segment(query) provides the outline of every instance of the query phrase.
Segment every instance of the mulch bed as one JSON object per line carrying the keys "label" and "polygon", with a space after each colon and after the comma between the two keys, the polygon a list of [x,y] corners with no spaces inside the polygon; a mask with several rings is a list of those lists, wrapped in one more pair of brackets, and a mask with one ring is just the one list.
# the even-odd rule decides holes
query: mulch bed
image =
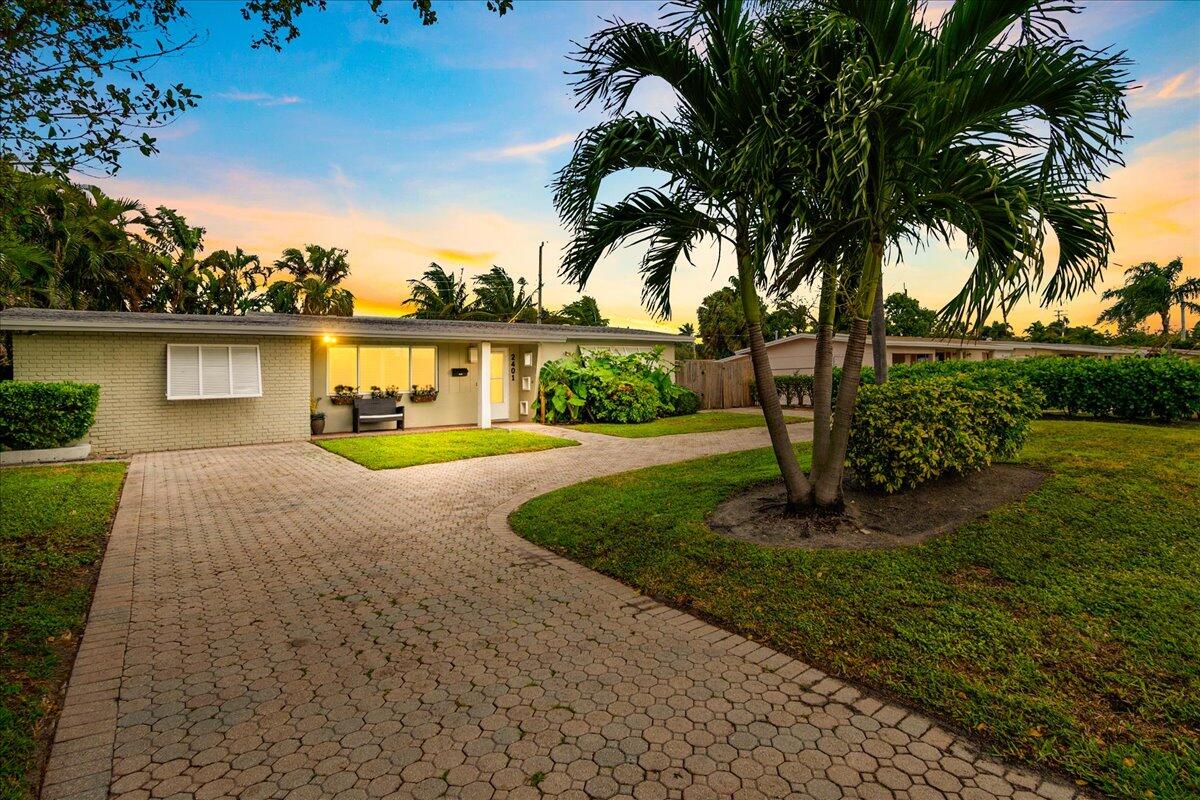
{"label": "mulch bed", "polygon": [[1013,464],[998,464],[964,476],[948,476],[893,495],[851,486],[845,488],[845,512],[835,515],[798,515],[786,512],[783,480],[755,487],[723,501],[706,520],[711,530],[734,538],[774,547],[814,549],[884,549],[918,544],[932,536],[951,532],[997,507],[1019,501],[1040,487],[1049,473]]}

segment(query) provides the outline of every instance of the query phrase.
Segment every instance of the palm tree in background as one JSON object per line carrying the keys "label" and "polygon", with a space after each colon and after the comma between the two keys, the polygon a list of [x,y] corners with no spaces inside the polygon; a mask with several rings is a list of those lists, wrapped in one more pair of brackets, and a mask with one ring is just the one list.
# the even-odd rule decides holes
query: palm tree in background
{"label": "palm tree in background", "polygon": [[461,276],[447,271],[439,264],[432,262],[420,278],[407,280],[411,291],[409,301],[415,308],[411,315],[419,318],[432,319],[457,319],[462,317],[472,309],[467,299],[467,286]]}
{"label": "palm tree in background", "polygon": [[494,265],[490,270],[473,278],[475,301],[468,306],[464,306],[463,317],[475,319],[484,319],[503,322],[532,322],[536,320],[537,313],[533,304],[534,298],[532,294],[526,292],[527,281],[522,277],[514,281],[504,268]]}
{"label": "palm tree in background", "polygon": [[338,285],[349,275],[348,251],[340,248],[330,248],[309,244],[302,249],[288,248],[274,264],[275,270],[289,274],[292,280],[273,281],[266,289],[266,303],[275,313],[298,313],[308,315],[352,316],[354,307],[354,294]]}
{"label": "palm tree in background", "polygon": [[239,246],[234,251],[218,250],[205,257],[199,266],[201,281],[199,313],[234,315],[263,310],[267,299],[259,291],[269,279],[271,271],[269,267],[264,267],[257,255],[245,253]]}
{"label": "palm tree in background", "polygon": [[[1119,158],[1126,118],[1127,58],[1091,49],[1068,36],[1060,18],[1034,0],[958,0],[934,27],[919,22],[919,4],[902,0],[830,0],[780,14],[774,32],[792,59],[786,79],[768,110],[769,123],[753,129],[744,150],[749,161],[769,145],[787,149],[792,171],[808,188],[800,194],[805,231],[781,276],[780,289],[789,290],[814,281],[821,284],[817,361],[814,374],[813,502],[822,507],[841,506],[841,484],[868,323],[881,282],[885,257],[897,255],[902,244],[962,236],[976,260],[962,289],[941,312],[944,327],[971,327],[985,320],[995,304],[1038,293],[1047,305],[1093,287],[1113,247],[1106,211],[1091,188]],[[838,293],[850,299],[842,308],[849,320],[849,339],[835,408],[832,412],[832,334]],[[1046,265],[1043,246],[1046,228],[1054,230],[1060,247],[1056,265]]]}
{"label": "palm tree in background", "polygon": [[557,314],[554,321],[563,324],[585,326],[603,327],[609,325],[609,319],[602,317],[598,304],[594,297],[585,295],[574,301],[563,306]]}
{"label": "palm tree in background", "polygon": [[[771,44],[763,19],[741,0],[693,0],[665,13],[663,28],[617,20],[588,39],[576,55],[575,89],[580,107],[600,106],[608,118],[578,137],[572,158],[553,180],[555,202],[562,222],[572,233],[559,273],[583,289],[604,253],[631,241],[648,245],[640,266],[643,305],[662,318],[671,316],[670,288],[679,259],[690,260],[695,247],[704,241],[733,253],[756,379],[761,386],[773,380],[761,329],[763,309],[758,290],[787,251],[794,232],[794,180],[780,173],[781,162],[764,146],[749,160],[743,150],[748,131],[756,127],[785,76],[783,50]],[[761,406],[791,504],[805,503],[812,490],[797,461],[777,396],[765,391]],[[666,176],[660,185],[639,188],[617,203],[597,205],[597,196],[604,179],[615,173],[640,167]],[[651,116],[627,110],[634,88],[648,78],[662,79],[674,92],[675,106],[666,116]]]}
{"label": "palm tree in background", "polygon": [[1200,313],[1200,278],[1194,277],[1179,281],[1184,266],[1181,258],[1176,258],[1164,266],[1151,262],[1144,262],[1125,270],[1125,282],[1122,287],[1106,290],[1102,298],[1116,301],[1099,316],[1097,323],[1112,322],[1124,333],[1149,317],[1158,316],[1164,337],[1170,335],[1170,313],[1175,306],[1180,308],[1180,332],[1186,332],[1186,311]]}
{"label": "palm tree in background", "polygon": [[154,290],[145,303],[147,310],[177,313],[198,313],[202,278],[200,274],[198,254],[203,248],[204,228],[190,225],[179,212],[160,205],[154,214],[144,216],[141,221],[147,240],[159,264],[159,275]]}

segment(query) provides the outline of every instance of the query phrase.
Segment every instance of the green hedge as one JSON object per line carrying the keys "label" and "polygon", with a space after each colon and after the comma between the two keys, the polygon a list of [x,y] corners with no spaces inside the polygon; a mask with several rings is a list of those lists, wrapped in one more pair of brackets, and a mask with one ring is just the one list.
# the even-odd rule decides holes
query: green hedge
{"label": "green hedge", "polygon": [[[812,399],[813,378],[811,374],[794,373],[789,375],[775,375],[774,380],[776,391],[785,406],[794,406],[811,405]],[[757,386],[752,376],[750,382],[750,390],[753,403],[758,404]]]}
{"label": "green hedge", "polygon": [[1014,456],[1026,439],[1029,422],[1040,413],[1040,392],[1025,383],[982,385],[966,377],[952,376],[917,380],[890,381],[882,386],[864,385],[859,393],[847,455],[848,468],[858,484],[894,492],[948,474],[960,474],[986,467],[995,460]]}
{"label": "green hedge", "polygon": [[[1069,414],[1130,420],[1154,419],[1166,422],[1200,416],[1200,362],[1169,355],[1149,357],[1132,356],[1116,358],[1038,356],[1034,358],[930,362],[889,367],[889,380],[900,382],[958,375],[978,386],[1029,384],[1044,396],[1044,408]],[[812,379],[810,375],[780,375],[774,379],[781,398],[790,403],[792,398],[811,401]],[[862,369],[863,386],[874,384],[874,372],[869,366]],[[836,399],[842,369],[835,367],[833,371],[833,395]]]}
{"label": "green hedge", "polygon": [[16,450],[54,448],[65,446],[84,437],[94,422],[99,396],[99,385],[70,382],[46,382],[0,381],[0,448]]}
{"label": "green hedge", "polygon": [[1150,357],[1133,356],[1111,359],[1089,357],[1069,358],[1051,356],[1012,360],[930,362],[896,367],[889,371],[889,378],[899,381],[915,380],[948,375],[964,375],[977,382],[1024,381],[1044,394],[1046,410],[1128,420],[1153,419],[1167,422],[1200,415],[1200,362],[1166,355]]}

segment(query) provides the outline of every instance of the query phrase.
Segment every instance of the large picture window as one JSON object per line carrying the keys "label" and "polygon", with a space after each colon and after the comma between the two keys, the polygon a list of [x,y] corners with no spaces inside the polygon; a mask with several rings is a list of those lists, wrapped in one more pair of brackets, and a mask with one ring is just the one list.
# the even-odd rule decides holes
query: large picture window
{"label": "large picture window", "polygon": [[259,349],[257,345],[195,345],[169,344],[167,348],[167,399],[174,400],[214,399],[257,397],[262,396]]}
{"label": "large picture window", "polygon": [[337,385],[355,386],[365,395],[373,385],[383,389],[394,386],[406,393],[414,386],[437,386],[437,348],[432,346],[330,345],[327,351],[327,391],[332,394]]}

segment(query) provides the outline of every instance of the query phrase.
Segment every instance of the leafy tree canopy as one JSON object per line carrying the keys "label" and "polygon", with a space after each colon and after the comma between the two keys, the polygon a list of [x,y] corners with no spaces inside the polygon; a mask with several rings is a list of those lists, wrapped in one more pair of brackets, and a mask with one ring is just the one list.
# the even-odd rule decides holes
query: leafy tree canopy
{"label": "leafy tree canopy", "polygon": [[886,331],[888,335],[927,337],[933,333],[937,320],[937,311],[921,306],[918,300],[904,292],[896,292],[889,295],[885,301]]}
{"label": "leafy tree canopy", "polygon": [[[116,173],[123,153],[134,148],[146,156],[158,151],[152,131],[172,122],[179,114],[196,105],[200,96],[181,83],[160,83],[150,79],[149,72],[164,59],[196,44],[199,36],[184,26],[188,14],[183,0],[12,0],[0,4],[0,156],[15,166],[37,172]],[[246,0],[240,10],[245,20],[257,20],[263,26],[251,46],[278,49],[299,36],[298,18],[305,9],[325,10],[327,0]],[[425,26],[438,21],[433,0],[416,0],[411,4]],[[501,16],[512,9],[512,0],[486,0],[485,7]],[[364,0],[381,24],[389,21],[380,0]]]}

